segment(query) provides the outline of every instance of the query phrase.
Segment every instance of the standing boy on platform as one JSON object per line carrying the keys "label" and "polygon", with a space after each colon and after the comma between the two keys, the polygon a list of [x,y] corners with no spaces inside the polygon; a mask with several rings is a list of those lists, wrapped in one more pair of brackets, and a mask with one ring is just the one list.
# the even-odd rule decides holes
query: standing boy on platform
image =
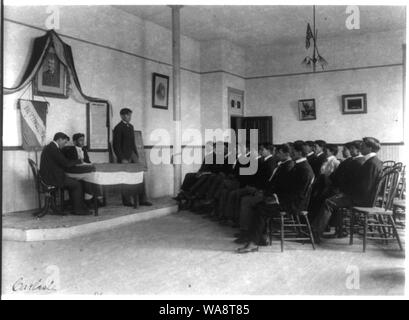
{"label": "standing boy on platform", "polygon": [[[113,148],[115,153],[117,157],[118,163],[138,163],[138,153],[136,147],[134,133],[134,127],[130,123],[132,115],[132,111],[128,108],[124,108],[120,110],[120,114],[122,121],[115,126],[113,134]],[[122,192],[122,201],[124,206],[133,206],[131,199],[131,193],[129,189],[124,188]],[[140,197],[140,205],[146,206],[150,206],[153,204],[147,200],[145,188],[145,183],[143,182],[141,190],[139,195]]]}

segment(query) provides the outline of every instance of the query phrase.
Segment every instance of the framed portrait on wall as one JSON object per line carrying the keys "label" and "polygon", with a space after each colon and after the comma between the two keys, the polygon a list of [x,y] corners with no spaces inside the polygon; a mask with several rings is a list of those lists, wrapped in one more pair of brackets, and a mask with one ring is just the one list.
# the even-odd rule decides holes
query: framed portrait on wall
{"label": "framed portrait on wall", "polygon": [[152,80],[152,107],[155,108],[164,109],[168,109],[169,87],[169,76],[163,75],[157,73],[153,73]]}
{"label": "framed portrait on wall", "polygon": [[48,96],[52,97],[63,98],[68,98],[67,89],[67,76],[66,67],[61,63],[56,54],[53,48],[51,47],[48,52],[34,79],[33,87],[33,91],[34,95]]}
{"label": "framed portrait on wall", "polygon": [[306,120],[316,120],[316,108],[315,99],[303,99],[298,101],[299,116],[299,120],[303,121]]}
{"label": "framed portrait on wall", "polygon": [[367,113],[367,107],[366,94],[362,93],[363,94],[357,94],[343,95],[342,98],[342,113],[345,114],[358,114]]}

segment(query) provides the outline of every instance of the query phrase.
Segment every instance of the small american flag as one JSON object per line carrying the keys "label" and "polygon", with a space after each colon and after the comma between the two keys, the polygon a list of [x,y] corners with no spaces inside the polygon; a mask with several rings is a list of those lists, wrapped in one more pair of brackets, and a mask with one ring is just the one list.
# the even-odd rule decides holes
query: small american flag
{"label": "small american flag", "polygon": [[309,23],[307,24],[306,37],[306,48],[307,50],[310,46],[310,40],[314,38],[312,31],[312,30]]}

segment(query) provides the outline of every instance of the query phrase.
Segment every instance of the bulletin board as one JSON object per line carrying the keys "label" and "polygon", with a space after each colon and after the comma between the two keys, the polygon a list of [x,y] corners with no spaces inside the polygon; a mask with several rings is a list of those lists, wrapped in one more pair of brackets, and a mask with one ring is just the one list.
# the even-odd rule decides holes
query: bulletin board
{"label": "bulletin board", "polygon": [[87,104],[87,144],[89,151],[94,152],[108,152],[109,136],[109,108],[107,103],[96,102],[92,102]]}
{"label": "bulletin board", "polygon": [[138,162],[142,167],[143,165],[144,170],[147,171],[147,164],[145,154],[144,145],[142,137],[142,132],[138,130],[135,130],[134,133],[135,143],[138,155]]}

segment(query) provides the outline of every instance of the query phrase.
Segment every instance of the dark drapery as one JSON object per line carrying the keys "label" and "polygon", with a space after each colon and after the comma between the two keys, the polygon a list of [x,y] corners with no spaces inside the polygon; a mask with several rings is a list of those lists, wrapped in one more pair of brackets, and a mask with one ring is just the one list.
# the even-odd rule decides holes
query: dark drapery
{"label": "dark drapery", "polygon": [[[58,34],[53,30],[48,30],[45,35],[34,39],[33,49],[31,55],[28,65],[21,79],[16,87],[12,88],[3,88],[4,94],[11,94],[21,90],[30,84],[36,75],[51,47],[53,47],[59,60],[66,68],[69,77],[68,86],[69,84],[68,91],[69,96],[79,103],[98,102],[107,103],[109,107],[108,123],[110,128],[109,132],[110,140],[112,136],[111,131],[112,108],[111,104],[108,100],[92,97],[85,94],[82,90],[75,67],[71,47],[62,41]],[[112,159],[112,151],[110,147],[110,156]]]}
{"label": "dark drapery", "polygon": [[75,67],[71,47],[62,41],[58,34],[53,30],[49,30],[45,35],[37,38],[35,37],[31,58],[22,78],[17,86],[13,88],[4,88],[5,94],[10,94],[18,91],[26,87],[34,78],[42,64],[50,48],[53,47],[57,56],[60,61],[66,68],[69,78],[69,85],[68,92],[73,99],[81,103],[96,102],[105,102],[109,104],[108,100],[87,96],[82,90]]}

